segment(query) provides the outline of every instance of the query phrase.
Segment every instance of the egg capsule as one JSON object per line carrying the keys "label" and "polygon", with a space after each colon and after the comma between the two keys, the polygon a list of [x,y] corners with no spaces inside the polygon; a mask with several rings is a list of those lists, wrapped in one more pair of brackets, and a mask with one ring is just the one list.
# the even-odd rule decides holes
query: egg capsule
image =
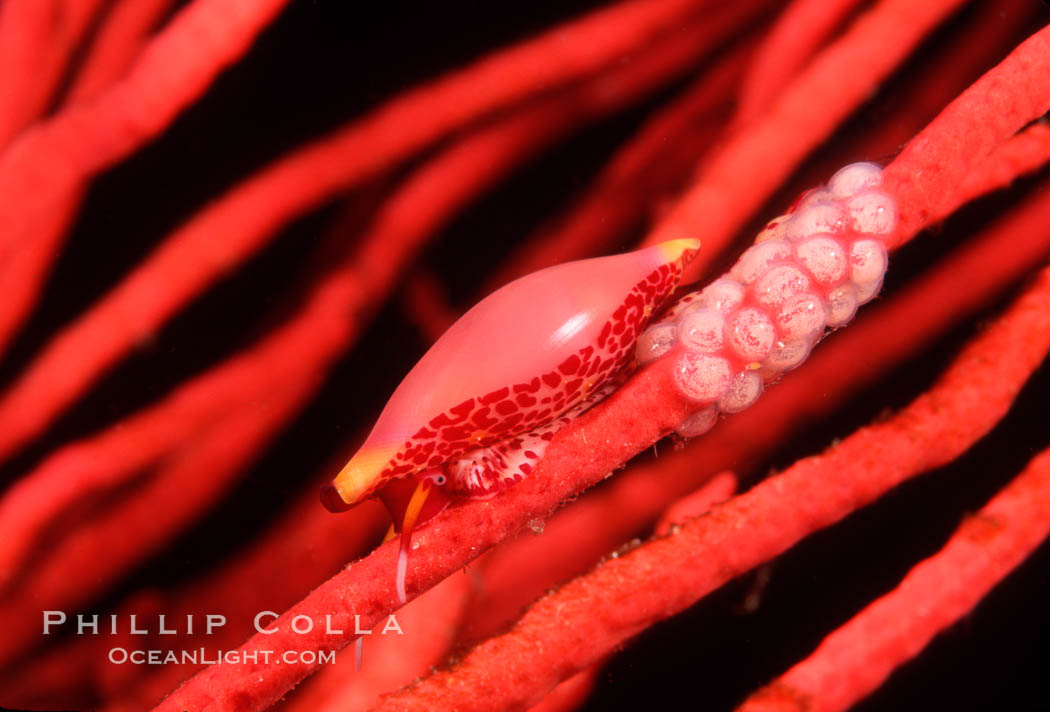
{"label": "egg capsule", "polygon": [[881,287],[888,264],[886,237],[897,229],[898,210],[893,196],[881,190],[883,172],[873,163],[859,163],[844,167],[832,177],[828,185],[804,193],[785,215],[772,219],[729,271],[699,291],[685,294],[639,337],[639,360],[648,361],[665,354],[674,354],[674,383],[681,395],[696,402],[697,409],[676,432],[683,438],[694,437],[713,427],[719,413],[736,413],[754,404],[767,385],[801,364],[828,328],[837,329],[849,323],[860,305],[875,297]]}

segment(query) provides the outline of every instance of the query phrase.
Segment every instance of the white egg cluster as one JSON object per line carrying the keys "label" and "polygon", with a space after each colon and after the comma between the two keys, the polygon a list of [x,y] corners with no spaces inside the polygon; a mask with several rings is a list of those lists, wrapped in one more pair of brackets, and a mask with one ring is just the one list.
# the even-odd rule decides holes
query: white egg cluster
{"label": "white egg cluster", "polygon": [[852,319],[858,306],[872,299],[881,287],[888,260],[884,240],[896,227],[897,213],[893,198],[879,189],[883,177],[879,165],[859,162],[840,169],[825,186],[806,193],[789,213],[772,220],[729,272],[700,291],[686,295],[642,334],[637,343],[637,360],[643,364],[675,350],[674,374],[679,390],[702,406],[677,428],[682,437],[695,437],[714,426],[719,413],[735,413],[748,407],[760,396],[765,384],[802,363],[827,328],[841,327]]}

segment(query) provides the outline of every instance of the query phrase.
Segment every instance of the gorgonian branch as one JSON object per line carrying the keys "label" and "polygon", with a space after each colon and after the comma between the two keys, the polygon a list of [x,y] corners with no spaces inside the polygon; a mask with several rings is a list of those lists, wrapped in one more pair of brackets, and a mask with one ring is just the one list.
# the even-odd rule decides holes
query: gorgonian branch
{"label": "gorgonian branch", "polygon": [[892,671],[919,653],[934,637],[971,611],[994,586],[1026,559],[1050,535],[1050,451],[1044,450],[1029,463],[1025,470],[978,512],[968,517],[941,550],[912,569],[893,591],[877,600],[829,635],[811,655],[741,704],[740,712],[834,712],[847,709],[879,686]]}
{"label": "gorgonian branch", "polygon": [[[107,167],[123,159],[168,127],[180,111],[200,97],[218,73],[242,55],[250,43],[284,5],[287,0],[198,0],[185,8],[146,46],[129,73],[94,100],[66,107],[61,113],[20,133],[0,159],[0,192],[6,208],[0,214],[0,252],[5,258],[0,270],[6,297],[0,307],[0,351],[4,348],[35,299],[60,242],[63,231],[76,208],[86,181]],[[22,432],[17,419],[3,421],[0,432]],[[0,444],[0,456],[9,452],[10,443]]]}

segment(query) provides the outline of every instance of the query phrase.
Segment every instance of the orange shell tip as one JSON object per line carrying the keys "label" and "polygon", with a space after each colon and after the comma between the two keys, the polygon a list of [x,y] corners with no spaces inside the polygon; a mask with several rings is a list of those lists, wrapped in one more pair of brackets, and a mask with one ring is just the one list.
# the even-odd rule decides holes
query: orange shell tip
{"label": "orange shell tip", "polygon": [[658,245],[662,250],[668,263],[680,260],[685,264],[692,260],[699,251],[701,244],[700,239],[690,238],[682,238],[663,242]]}

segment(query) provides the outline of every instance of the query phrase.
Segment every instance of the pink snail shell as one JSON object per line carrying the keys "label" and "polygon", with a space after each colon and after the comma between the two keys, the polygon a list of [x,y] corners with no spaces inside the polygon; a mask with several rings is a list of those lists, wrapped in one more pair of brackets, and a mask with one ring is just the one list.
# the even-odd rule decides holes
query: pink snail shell
{"label": "pink snail shell", "polygon": [[653,315],[665,305],[679,282],[684,265],[697,254],[699,240],[681,239],[620,255],[571,262],[535,272],[499,289],[462,316],[426,353],[395,390],[366,441],[337,476],[323,498],[329,509],[343,509],[372,495],[394,480],[420,476],[439,467],[444,474],[434,481],[454,494],[484,498],[528,474],[542,444],[527,437],[532,433],[548,441],[561,418],[597,399],[599,389],[634,357],[635,343]]}

